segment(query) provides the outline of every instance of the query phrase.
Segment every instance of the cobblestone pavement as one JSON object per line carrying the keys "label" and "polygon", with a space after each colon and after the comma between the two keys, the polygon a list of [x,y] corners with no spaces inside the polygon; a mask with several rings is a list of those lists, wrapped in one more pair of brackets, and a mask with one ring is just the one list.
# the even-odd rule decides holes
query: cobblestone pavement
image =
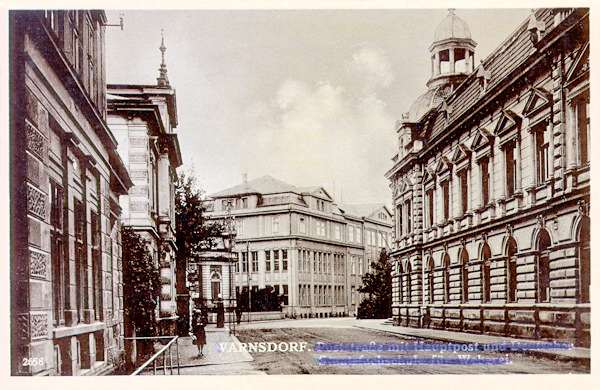
{"label": "cobblestone pavement", "polygon": [[[401,354],[415,355],[415,353],[365,351],[361,352],[321,352],[312,350],[315,344],[319,342],[327,343],[366,344],[373,342],[380,344],[395,344],[418,340],[410,337],[383,333],[367,329],[355,328],[343,319],[332,319],[332,321],[314,320],[305,320],[306,327],[302,327],[303,321],[281,321],[276,324],[256,323],[238,327],[237,334],[239,340],[243,343],[270,342],[278,344],[282,342],[295,342],[306,341],[311,350],[304,352],[250,352],[254,360],[251,364],[254,368],[269,374],[499,374],[522,373],[588,373],[590,368],[578,361],[555,360],[542,357],[527,356],[520,353],[510,352],[462,352],[462,356],[469,355],[471,359],[478,358],[508,358],[511,363],[499,365],[482,364],[472,365],[455,364],[449,365],[432,364],[424,365],[389,365],[384,364],[352,365],[320,365],[315,359],[320,357],[337,358],[359,358],[362,354],[363,358],[396,357]],[[418,357],[430,357],[435,353],[427,352],[418,352]],[[442,356],[455,358],[458,354],[445,352]],[[289,327],[285,327],[287,322]]]}

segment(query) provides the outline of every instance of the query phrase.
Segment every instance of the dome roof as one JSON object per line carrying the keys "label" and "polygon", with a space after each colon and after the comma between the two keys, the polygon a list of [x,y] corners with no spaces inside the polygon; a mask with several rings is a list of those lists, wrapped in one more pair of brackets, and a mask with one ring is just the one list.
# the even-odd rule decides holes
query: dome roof
{"label": "dome roof", "polygon": [[442,103],[443,99],[451,93],[451,86],[441,86],[430,89],[418,98],[416,100],[411,107],[409,111],[408,121],[411,123],[417,123],[423,116],[426,113],[431,109],[436,107]]}
{"label": "dome roof", "polygon": [[449,13],[439,24],[436,30],[434,38],[434,42],[442,41],[448,39],[472,39],[469,27],[467,23],[454,14],[454,10],[451,8]]}

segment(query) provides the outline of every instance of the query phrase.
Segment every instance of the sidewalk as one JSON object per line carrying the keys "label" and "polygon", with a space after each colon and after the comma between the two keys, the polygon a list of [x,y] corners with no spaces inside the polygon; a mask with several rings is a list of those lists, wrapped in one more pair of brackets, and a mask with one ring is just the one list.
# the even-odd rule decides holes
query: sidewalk
{"label": "sidewalk", "polygon": [[[240,343],[237,337],[229,334],[229,328],[216,328],[216,324],[210,324],[205,328],[207,344],[203,348],[203,356],[198,356],[198,348],[192,341],[191,337],[179,337],[179,353],[180,375],[266,375],[265,373],[254,369],[250,363],[254,360],[251,355],[240,347]],[[230,348],[222,349],[223,344],[226,344]],[[231,349],[231,342],[236,346]],[[151,373],[145,373],[146,376]]]}
{"label": "sidewalk", "polygon": [[[459,332],[431,329],[405,327],[388,324],[384,324],[383,319],[365,319],[358,320],[354,327],[418,338],[447,342],[462,343],[496,344],[516,342],[529,344],[538,342],[538,340],[523,339]],[[588,365],[590,360],[590,348],[574,347],[568,350],[529,350],[521,352],[522,353],[554,359],[575,360],[587,361]]]}

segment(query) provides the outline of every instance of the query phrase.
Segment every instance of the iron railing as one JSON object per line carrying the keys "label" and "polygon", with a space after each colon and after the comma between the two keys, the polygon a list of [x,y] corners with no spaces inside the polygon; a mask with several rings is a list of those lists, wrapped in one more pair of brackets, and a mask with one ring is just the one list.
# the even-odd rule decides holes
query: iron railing
{"label": "iron railing", "polygon": [[[174,368],[173,359],[173,345],[175,347],[177,375],[180,375],[179,343],[178,345],[179,336],[160,336],[156,337],[138,337],[124,338],[127,340],[163,340],[170,339],[170,341],[130,375],[133,376],[138,375],[147,370],[151,363],[153,366],[151,371],[155,376],[162,368],[163,375],[167,375],[167,367],[169,370],[169,374],[173,375]],[[162,356],[162,366],[157,366],[157,362],[160,356]]]}

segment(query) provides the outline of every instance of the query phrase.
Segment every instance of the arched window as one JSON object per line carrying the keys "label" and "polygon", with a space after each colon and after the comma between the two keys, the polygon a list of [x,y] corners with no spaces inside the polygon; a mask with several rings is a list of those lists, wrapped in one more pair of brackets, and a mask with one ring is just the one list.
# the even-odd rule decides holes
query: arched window
{"label": "arched window", "polygon": [[491,252],[489,245],[485,243],[482,249],[481,256],[482,264],[481,262],[482,272],[482,278],[481,282],[482,286],[482,302],[487,303],[491,301],[491,281],[490,270],[491,266],[490,262]]}
{"label": "arched window", "polygon": [[215,300],[219,299],[219,295],[221,294],[221,275],[216,272],[212,274],[211,279],[211,296],[213,300]]}
{"label": "arched window", "polygon": [[460,255],[461,263],[460,274],[461,272],[461,300],[463,303],[468,302],[469,298],[468,297],[468,290],[469,279],[468,264],[469,260],[467,251],[463,248]]}
{"label": "arched window", "polygon": [[407,298],[407,302],[409,305],[412,301],[412,278],[411,274],[412,270],[411,263],[407,261],[406,279],[407,277],[407,295],[406,293]]}
{"label": "arched window", "polygon": [[581,222],[579,238],[580,245],[579,254],[579,301],[582,303],[589,303],[590,301],[589,289],[590,285],[590,223],[589,218],[585,217]]}
{"label": "arched window", "polygon": [[398,296],[398,301],[401,305],[404,301],[403,292],[403,271],[402,267],[401,260],[397,260],[397,267],[398,283],[399,287],[398,290],[399,298]]}
{"label": "arched window", "polygon": [[542,230],[540,233],[539,239],[537,259],[536,270],[537,272],[538,302],[546,302],[550,300],[550,278],[549,249],[551,245],[551,238],[546,230]]}
{"label": "arched window", "polygon": [[434,263],[432,258],[430,256],[428,263],[428,271],[427,275],[428,285],[428,303],[433,304],[435,299],[434,278]]}
{"label": "arched window", "polygon": [[443,260],[443,271],[444,293],[444,303],[446,303],[450,302],[450,258],[448,254],[446,253]]}
{"label": "arched window", "polygon": [[507,243],[507,255],[506,259],[507,277],[507,302],[516,302],[517,298],[517,266],[516,262],[517,244],[513,237],[510,237]]}

